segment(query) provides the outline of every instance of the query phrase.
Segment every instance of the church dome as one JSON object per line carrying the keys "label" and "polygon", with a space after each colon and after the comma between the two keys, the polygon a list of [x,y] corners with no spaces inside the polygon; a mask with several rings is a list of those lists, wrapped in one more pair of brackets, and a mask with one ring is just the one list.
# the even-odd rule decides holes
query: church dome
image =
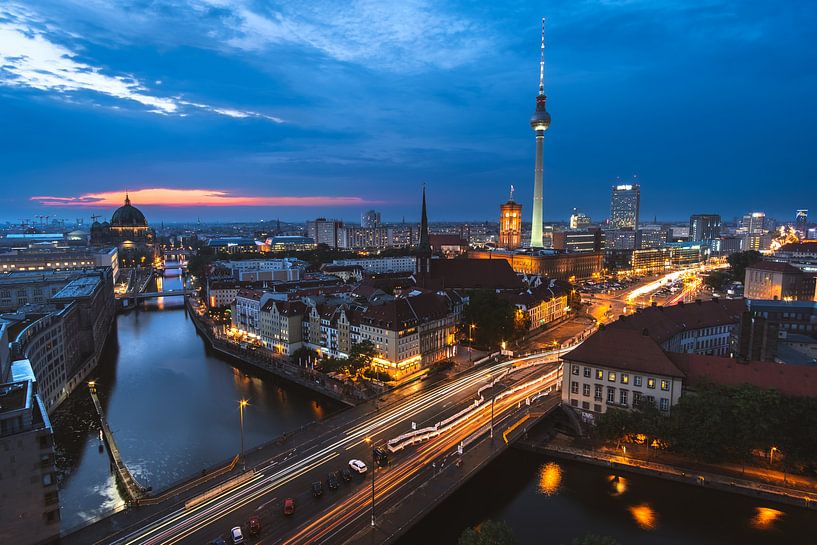
{"label": "church dome", "polygon": [[126,193],[125,204],[114,212],[111,219],[110,225],[116,227],[147,227],[147,222],[143,213],[137,208],[131,205],[129,198]]}

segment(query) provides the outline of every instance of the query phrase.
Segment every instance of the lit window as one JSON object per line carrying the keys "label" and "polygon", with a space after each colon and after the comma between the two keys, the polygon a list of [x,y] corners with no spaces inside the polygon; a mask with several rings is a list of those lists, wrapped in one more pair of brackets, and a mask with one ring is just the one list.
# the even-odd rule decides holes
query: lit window
{"label": "lit window", "polygon": [[621,376],[621,383],[624,384],[628,384],[629,382],[629,375],[623,373]]}
{"label": "lit window", "polygon": [[662,380],[661,383],[661,390],[668,391],[669,389],[669,381],[665,380]]}
{"label": "lit window", "polygon": [[656,382],[654,378],[648,378],[647,383],[647,387],[652,389],[656,388],[655,387]]}
{"label": "lit window", "polygon": [[608,375],[608,380],[611,382],[615,382],[616,380],[616,373],[614,372],[609,372]]}

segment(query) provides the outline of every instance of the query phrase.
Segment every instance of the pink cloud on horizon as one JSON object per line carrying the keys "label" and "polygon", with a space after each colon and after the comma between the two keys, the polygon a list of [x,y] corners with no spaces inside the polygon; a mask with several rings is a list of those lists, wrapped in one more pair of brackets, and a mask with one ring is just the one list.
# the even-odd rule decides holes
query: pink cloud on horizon
{"label": "pink cloud on horizon", "polygon": [[[136,206],[165,206],[174,207],[197,206],[288,206],[292,207],[309,206],[351,206],[375,203],[359,197],[341,196],[254,196],[234,195],[225,190],[197,189],[148,188],[128,192],[131,202]],[[39,202],[44,206],[115,207],[121,206],[124,201],[124,192],[110,192],[91,193],[70,197],[44,196],[32,196],[30,200]]]}

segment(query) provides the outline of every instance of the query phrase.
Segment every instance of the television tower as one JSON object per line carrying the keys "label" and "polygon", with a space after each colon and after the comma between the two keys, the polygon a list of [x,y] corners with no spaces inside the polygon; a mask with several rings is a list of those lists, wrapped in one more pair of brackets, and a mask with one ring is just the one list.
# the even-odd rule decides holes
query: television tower
{"label": "television tower", "polygon": [[551,117],[546,110],[546,97],[544,93],[544,52],[545,44],[544,39],[545,19],[542,17],[541,51],[540,64],[539,93],[536,99],[536,109],[530,120],[531,128],[535,131],[536,145],[535,173],[534,184],[531,244],[531,248],[543,248],[543,144],[544,134],[550,125]]}

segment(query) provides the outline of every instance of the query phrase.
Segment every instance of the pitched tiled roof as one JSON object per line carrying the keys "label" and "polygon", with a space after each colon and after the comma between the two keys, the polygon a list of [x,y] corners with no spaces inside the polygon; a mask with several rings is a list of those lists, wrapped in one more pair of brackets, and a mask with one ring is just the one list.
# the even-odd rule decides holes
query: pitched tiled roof
{"label": "pitched tiled roof", "polygon": [[429,237],[430,244],[432,247],[449,246],[461,246],[468,247],[468,242],[458,235],[454,234],[430,234]]}
{"label": "pitched tiled roof", "polygon": [[369,306],[361,315],[361,322],[383,328],[393,330],[401,329],[429,321],[442,318],[449,314],[448,299],[435,293],[425,293],[415,296],[396,299],[382,304]]}
{"label": "pitched tiled roof", "polygon": [[817,396],[817,367],[810,365],[782,364],[770,362],[753,362],[743,363],[731,358],[690,354],[669,354],[670,359],[687,375],[687,385],[692,387],[709,382],[730,386],[751,385],[766,389],[774,389],[784,394],[798,396]]}
{"label": "pitched tiled roof", "polygon": [[564,361],[577,362],[623,370],[674,377],[684,377],[683,373],[670,359],[653,338],[638,331],[622,328],[606,328],[598,331],[587,339],[578,347],[564,356]]}
{"label": "pitched tiled roof", "polygon": [[507,261],[503,260],[459,259],[431,259],[431,279],[439,282],[443,288],[484,289],[513,289],[520,288],[522,283]]}
{"label": "pitched tiled roof", "polygon": [[781,248],[778,249],[776,253],[817,253],[817,240],[807,240],[802,242],[784,244]]}
{"label": "pitched tiled roof", "polygon": [[263,294],[263,292],[258,290],[248,289],[243,289],[243,288],[238,291],[237,297],[247,298],[248,299],[252,299],[260,301]]}
{"label": "pitched tiled roof", "polygon": [[783,262],[760,260],[747,267],[747,270],[751,269],[772,272],[778,272],[796,274],[802,274],[802,270],[789,264],[790,263]]}
{"label": "pitched tiled roof", "polygon": [[628,329],[640,332],[646,330],[649,335],[658,342],[662,343],[680,332],[708,327],[739,323],[741,314],[745,309],[745,302],[739,298],[730,300],[715,300],[667,306],[648,307],[628,316],[623,317],[608,326],[611,329]]}

